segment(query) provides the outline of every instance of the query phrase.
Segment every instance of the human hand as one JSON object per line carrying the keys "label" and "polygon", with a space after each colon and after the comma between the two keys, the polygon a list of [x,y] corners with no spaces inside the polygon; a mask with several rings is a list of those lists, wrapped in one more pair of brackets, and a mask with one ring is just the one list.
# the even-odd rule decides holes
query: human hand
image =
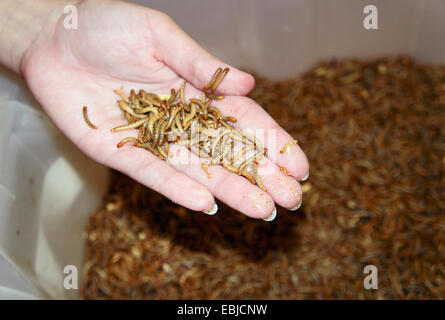
{"label": "human hand", "polygon": [[[20,65],[21,71],[34,95],[53,122],[67,136],[87,155],[101,163],[124,173],[181,205],[195,211],[209,212],[214,206],[216,197],[233,208],[253,218],[268,218],[274,211],[275,203],[288,209],[298,207],[302,198],[301,185],[296,181],[308,175],[308,162],[302,150],[297,146],[293,146],[284,155],[279,152],[280,148],[293,138],[287,133],[256,103],[245,96],[254,86],[253,77],[230,66],[230,71],[216,93],[225,95],[225,99],[214,103],[224,114],[236,117],[238,121],[234,125],[242,129],[263,129],[276,135],[276,144],[269,146],[267,137],[258,137],[269,150],[267,158],[260,162],[260,175],[264,166],[273,172],[262,176],[267,193],[245,179],[218,166],[211,167],[212,180],[208,178],[199,164],[185,164],[174,157],[176,145],[171,147],[171,158],[166,162],[145,150],[128,146],[117,150],[116,144],[130,133],[126,132],[111,133],[110,129],[123,123],[113,90],[121,87],[155,93],[169,93],[171,88],[179,89],[184,79],[189,82],[185,92],[186,98],[200,97],[200,90],[208,81],[217,68],[227,66],[204,50],[188,36],[165,14],[151,9],[119,1],[98,0],[78,2],[78,30],[68,30],[63,27],[63,15],[56,24],[47,24],[28,48]],[[99,129],[93,130],[83,122],[82,105],[87,105],[90,119]],[[278,167],[285,166],[291,175],[285,175]]]}

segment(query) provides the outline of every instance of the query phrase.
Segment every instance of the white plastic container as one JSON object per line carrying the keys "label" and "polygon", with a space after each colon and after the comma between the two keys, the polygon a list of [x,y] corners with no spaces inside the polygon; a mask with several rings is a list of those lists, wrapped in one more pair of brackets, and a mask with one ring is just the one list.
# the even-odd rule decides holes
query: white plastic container
{"label": "white plastic container", "polygon": [[64,267],[72,264],[81,270],[83,259],[83,242],[82,235],[88,215],[99,203],[107,185],[108,170],[80,153],[75,146],[59,133],[41,112],[18,102],[4,100],[0,106],[0,255],[0,298],[18,297],[21,292],[37,298],[64,298],[77,296],[77,291],[63,289]]}
{"label": "white plastic container", "polygon": [[[249,69],[274,79],[295,76],[320,60],[350,57],[365,58],[389,55],[407,54],[424,63],[445,64],[445,0],[407,0],[377,1],[337,0],[333,1],[315,0],[234,0],[216,1],[194,0],[183,1],[167,0],[137,0],[139,4],[150,3],[151,7],[164,11],[174,18],[181,27],[213,54],[233,65]],[[9,73],[2,71],[0,81],[0,298],[78,298],[78,290],[65,290],[63,286],[63,266],[74,265],[81,271],[84,246],[82,235],[88,214],[99,204],[108,184],[108,170],[83,156],[78,149],[59,133],[43,114],[36,110],[22,83]],[[363,25],[363,9],[370,3],[378,8],[378,30],[366,30]]]}

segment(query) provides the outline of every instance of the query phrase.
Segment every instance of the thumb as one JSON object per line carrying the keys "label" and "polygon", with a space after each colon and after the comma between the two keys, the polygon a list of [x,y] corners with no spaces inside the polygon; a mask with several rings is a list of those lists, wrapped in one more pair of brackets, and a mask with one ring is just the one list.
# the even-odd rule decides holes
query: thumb
{"label": "thumb", "polygon": [[167,15],[158,11],[154,11],[153,17],[150,17],[155,47],[155,57],[164,63],[176,72],[176,73],[199,89],[203,88],[209,81],[217,68],[219,67],[223,68],[228,67],[230,71],[216,91],[217,94],[232,95],[245,95],[254,87],[255,79],[249,74],[224,63],[206,51],[195,41],[189,36]]}

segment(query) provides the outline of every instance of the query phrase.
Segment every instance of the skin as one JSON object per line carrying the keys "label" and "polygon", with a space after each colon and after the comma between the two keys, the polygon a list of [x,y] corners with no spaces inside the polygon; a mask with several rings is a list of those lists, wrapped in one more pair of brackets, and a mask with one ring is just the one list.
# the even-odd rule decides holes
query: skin
{"label": "skin", "polygon": [[[206,212],[212,208],[217,198],[244,214],[254,218],[268,218],[277,204],[289,209],[297,206],[301,201],[301,187],[297,180],[306,176],[309,170],[307,158],[298,146],[291,146],[286,154],[280,154],[280,148],[293,138],[286,132],[254,101],[244,96],[254,87],[254,80],[252,76],[222,62],[204,50],[177,26],[174,21],[165,14],[155,10],[119,1],[98,0],[91,1],[9,0],[2,0],[0,6],[0,63],[24,77],[31,91],[55,125],[86,154],[98,162],[122,172],[179,204],[192,210]],[[116,102],[119,98],[113,91],[123,85],[126,93],[133,88],[161,94],[170,92],[171,88],[179,89],[185,79],[188,83],[185,90],[185,99],[202,97],[200,90],[209,80],[218,67],[229,67],[230,71],[215,93],[225,95],[225,99],[213,102],[224,115],[237,117],[235,127],[243,129],[250,128],[272,129],[276,131],[277,145],[269,145],[264,139],[258,138],[269,150],[267,159],[259,162],[259,175],[269,166],[273,173],[261,177],[268,192],[253,185],[246,179],[219,166],[208,167],[213,179],[208,179],[199,162],[184,164],[181,158],[185,154],[178,145],[170,145],[170,159],[163,161],[144,149],[132,147],[129,143],[118,150],[117,143],[129,135],[137,136],[137,130],[124,132],[111,133],[109,129],[125,123]],[[78,10],[78,30],[68,30],[63,27],[63,7],[68,4],[75,4]],[[99,129],[93,130],[85,124],[82,112],[83,105],[88,106],[88,117]],[[278,166],[285,166],[291,175],[284,175]]]}

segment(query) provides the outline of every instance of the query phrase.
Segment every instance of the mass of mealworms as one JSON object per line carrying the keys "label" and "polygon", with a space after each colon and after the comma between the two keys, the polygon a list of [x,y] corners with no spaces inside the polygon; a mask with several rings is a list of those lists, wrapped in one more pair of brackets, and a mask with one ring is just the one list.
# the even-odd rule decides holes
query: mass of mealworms
{"label": "mass of mealworms", "polygon": [[[229,68],[218,68],[209,81],[202,89],[201,99],[193,98],[187,102],[184,96],[185,88],[188,82],[184,81],[179,90],[171,89],[170,95],[160,95],[146,92],[142,89],[137,92],[132,89],[129,96],[124,95],[123,89],[113,91],[122,98],[116,102],[121,110],[122,120],[128,120],[126,124],[111,129],[112,132],[134,129],[138,130],[138,137],[126,137],[117,144],[118,149],[128,143],[137,147],[146,149],[163,160],[167,159],[170,151],[169,143],[175,143],[185,146],[194,154],[204,160],[200,165],[210,180],[211,176],[209,167],[216,165],[221,165],[228,170],[246,178],[253,184],[266,191],[258,172],[258,161],[261,157],[266,155],[267,151],[255,137],[232,126],[231,123],[235,123],[237,119],[231,116],[224,116],[217,106],[212,105],[212,101],[224,99],[223,95],[214,93],[229,71]],[[83,110],[86,123],[92,128],[97,128],[88,119],[86,106]],[[282,153],[291,145],[297,141],[291,141],[282,148]]]}

